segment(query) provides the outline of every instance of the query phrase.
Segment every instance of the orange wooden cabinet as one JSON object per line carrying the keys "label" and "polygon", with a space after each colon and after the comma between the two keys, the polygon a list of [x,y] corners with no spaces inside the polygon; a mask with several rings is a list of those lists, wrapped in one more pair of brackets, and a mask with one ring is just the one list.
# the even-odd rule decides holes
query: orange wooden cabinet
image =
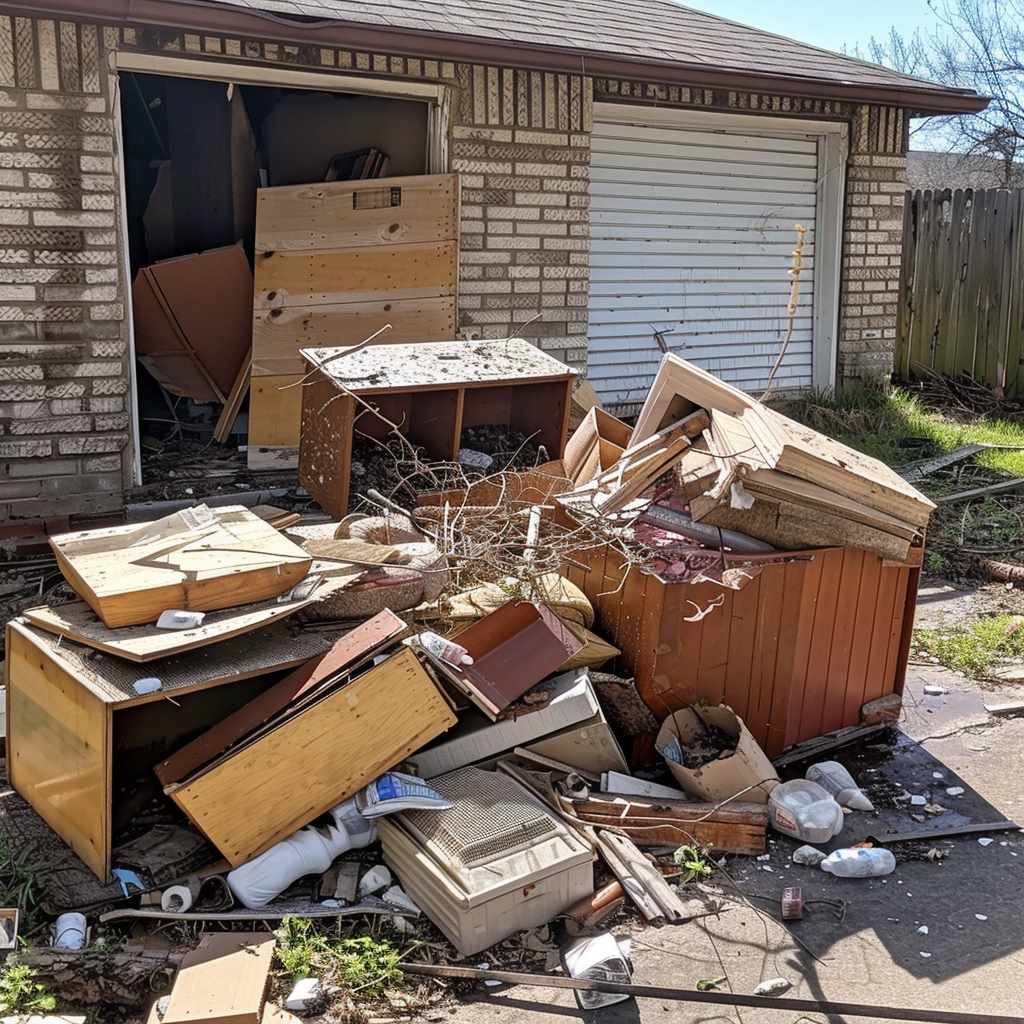
{"label": "orange wooden cabinet", "polygon": [[[807,551],[808,559],[767,566],[739,592],[711,584],[666,583],[635,570],[625,574],[622,557],[606,546],[573,556],[577,565],[568,565],[564,573],[584,591],[595,606],[599,631],[623,650],[620,668],[635,677],[639,693],[659,718],[698,700],[730,704],[771,757],[787,747],[841,727],[859,724],[863,704],[903,690],[920,570],[919,565],[888,562],[858,549],[829,548]],[[724,602],[699,621],[687,622],[686,617],[724,598]]]}

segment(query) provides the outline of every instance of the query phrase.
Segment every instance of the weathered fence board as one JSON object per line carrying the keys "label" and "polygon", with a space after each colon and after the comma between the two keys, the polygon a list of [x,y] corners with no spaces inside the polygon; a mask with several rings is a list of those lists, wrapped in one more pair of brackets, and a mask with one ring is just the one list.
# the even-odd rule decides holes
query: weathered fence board
{"label": "weathered fence board", "polygon": [[1010,396],[1022,397],[1024,388],[1024,189],[959,190],[918,190],[906,194],[896,367],[899,375],[910,380],[929,371],[952,375],[967,374]]}

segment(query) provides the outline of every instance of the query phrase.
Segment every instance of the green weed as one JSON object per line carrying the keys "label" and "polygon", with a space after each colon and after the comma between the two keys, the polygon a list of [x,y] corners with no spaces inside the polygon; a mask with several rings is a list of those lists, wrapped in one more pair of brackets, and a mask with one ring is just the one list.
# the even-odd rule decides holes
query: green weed
{"label": "green weed", "polygon": [[707,857],[707,851],[696,846],[686,845],[678,848],[673,855],[673,862],[682,869],[682,880],[684,884],[696,880],[700,880],[712,874],[713,868]]}
{"label": "green weed", "polygon": [[28,965],[21,964],[10,967],[0,975],[0,1013],[15,1014],[28,1012],[51,1011],[56,1008],[56,998],[48,991],[44,985],[34,980],[34,973]]}
{"label": "green weed", "polygon": [[979,677],[987,676],[998,663],[1010,658],[1024,656],[1024,628],[1020,628],[1020,618],[1010,615],[998,615],[976,620],[962,630],[916,630],[914,636],[917,646],[946,666]]}
{"label": "green weed", "polygon": [[402,955],[390,943],[365,936],[351,938],[333,939],[317,930],[312,919],[286,916],[275,934],[277,938],[276,954],[284,970],[295,979],[313,975],[324,977],[354,993],[360,992],[376,996],[401,981],[402,973],[398,966]]}

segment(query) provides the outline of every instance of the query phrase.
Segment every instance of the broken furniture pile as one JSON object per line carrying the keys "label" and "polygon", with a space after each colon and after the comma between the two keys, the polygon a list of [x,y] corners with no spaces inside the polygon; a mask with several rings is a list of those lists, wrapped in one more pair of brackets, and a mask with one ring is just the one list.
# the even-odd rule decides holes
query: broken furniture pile
{"label": "broken furniture pile", "polygon": [[[635,429],[593,408],[566,443],[571,370],[517,340],[417,345],[416,359],[399,346],[309,350],[303,387],[302,477],[336,521],[275,527],[246,509],[194,507],[156,522],[54,537],[53,552],[80,602],[31,610],[8,625],[8,764],[12,784],[101,880],[119,878],[125,904],[104,917],[233,921],[376,914],[401,934],[431,921],[464,958],[516,933],[566,916],[581,936],[629,899],[648,922],[684,921],[683,901],[647,851],[688,849],[749,856],[763,855],[769,819],[782,833],[841,839],[843,787],[780,781],[770,757],[835,729],[856,732],[897,714],[929,502],[887,468],[805,429],[694,367],[667,355]],[[471,473],[459,457],[466,427],[503,421],[541,439],[550,461],[519,472]],[[353,435],[363,430],[380,445],[394,441],[410,467],[392,494],[364,493],[374,515],[348,513]],[[145,851],[163,851],[173,835],[177,857],[157,864]]]}

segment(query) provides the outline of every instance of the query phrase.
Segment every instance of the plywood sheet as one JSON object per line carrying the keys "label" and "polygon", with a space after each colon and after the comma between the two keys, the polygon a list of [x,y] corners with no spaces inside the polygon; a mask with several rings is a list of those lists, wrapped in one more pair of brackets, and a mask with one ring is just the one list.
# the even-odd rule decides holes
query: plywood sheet
{"label": "plywood sheet", "polygon": [[[315,630],[290,630],[282,625],[270,626],[244,636],[222,641],[214,646],[171,655],[154,664],[141,664],[117,658],[96,658],[92,648],[60,637],[35,626],[26,619],[17,621],[22,632],[48,658],[73,675],[97,700],[120,707],[162,700],[167,693],[193,691],[293,668],[324,653],[336,635]],[[139,695],[134,690],[134,682],[151,675],[161,679],[161,690],[151,694]]]}
{"label": "plywood sheet", "polygon": [[411,651],[405,649],[173,791],[170,795],[234,866],[245,862],[342,801],[456,723],[454,712]]}
{"label": "plywood sheet", "polygon": [[263,600],[286,592],[306,575],[312,561],[307,553],[241,505],[207,510],[187,510],[148,524],[134,524],[61,534],[50,538],[50,544],[65,577],[109,628],[154,622],[165,609],[216,610]]}
{"label": "plywood sheet", "polygon": [[448,340],[454,336],[456,328],[456,299],[451,295],[428,298],[404,299],[380,299],[368,302],[341,302],[255,310],[253,320],[253,376],[301,373],[304,367],[300,349],[324,345],[356,345],[389,323],[391,328],[374,347],[375,352],[395,342]]}
{"label": "plywood sheet", "polygon": [[457,245],[453,240],[435,243],[369,246],[351,249],[308,251],[273,251],[258,254],[256,260],[256,287],[254,309],[269,310],[299,306],[375,301],[382,298],[398,299],[427,298],[454,295],[457,277]]}
{"label": "plywood sheet", "polygon": [[425,175],[357,182],[351,181],[330,182],[262,189],[257,193],[257,230],[256,247],[258,252],[333,249],[388,244],[448,241],[457,237],[459,189],[457,175]]}
{"label": "plywood sheet", "polygon": [[108,628],[85,602],[75,602],[68,605],[27,609],[23,614],[28,622],[47,632],[136,663],[144,663],[180,654],[248,634],[280,621],[349,585],[350,577],[326,579],[309,598],[279,602],[277,598],[249,605],[207,613],[201,626],[185,630],[158,629],[154,624]]}

